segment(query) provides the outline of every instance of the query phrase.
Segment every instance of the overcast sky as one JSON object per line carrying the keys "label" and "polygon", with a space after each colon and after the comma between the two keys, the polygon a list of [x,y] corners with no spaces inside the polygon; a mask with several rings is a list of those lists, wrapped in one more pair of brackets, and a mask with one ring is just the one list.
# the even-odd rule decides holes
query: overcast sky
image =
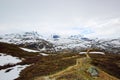
{"label": "overcast sky", "polygon": [[53,33],[60,34],[80,34],[84,35],[88,37],[102,37],[106,38],[111,37],[120,37],[120,0],[0,0],[0,34],[9,33],[13,33],[29,31],[37,31],[42,34],[42,33],[49,34]]}

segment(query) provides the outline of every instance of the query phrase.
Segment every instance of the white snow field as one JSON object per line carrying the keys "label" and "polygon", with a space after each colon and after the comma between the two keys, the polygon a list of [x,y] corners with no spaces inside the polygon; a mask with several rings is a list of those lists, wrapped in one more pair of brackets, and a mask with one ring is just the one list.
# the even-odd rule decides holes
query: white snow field
{"label": "white snow field", "polygon": [[14,57],[10,55],[5,55],[7,54],[0,53],[0,66],[3,66],[7,64],[15,64],[22,61],[22,59],[21,61],[18,57]]}
{"label": "white snow field", "polygon": [[[25,69],[28,65],[16,65],[18,66],[11,67],[6,69],[0,70],[0,80],[13,80],[19,77],[19,75],[21,71],[21,70]],[[11,70],[7,72],[6,73],[7,70]]]}

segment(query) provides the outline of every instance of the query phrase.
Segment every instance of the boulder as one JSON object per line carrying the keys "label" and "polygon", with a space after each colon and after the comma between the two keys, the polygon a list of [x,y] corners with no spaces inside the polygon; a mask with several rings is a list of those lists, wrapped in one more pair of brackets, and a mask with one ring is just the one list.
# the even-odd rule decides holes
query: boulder
{"label": "boulder", "polygon": [[93,77],[98,77],[99,73],[97,69],[93,66],[92,66],[88,68],[87,72]]}

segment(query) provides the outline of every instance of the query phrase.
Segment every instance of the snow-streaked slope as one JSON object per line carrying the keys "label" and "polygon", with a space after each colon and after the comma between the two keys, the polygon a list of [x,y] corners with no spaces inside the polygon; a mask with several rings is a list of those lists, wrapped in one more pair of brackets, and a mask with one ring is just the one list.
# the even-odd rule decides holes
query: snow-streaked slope
{"label": "snow-streaked slope", "polygon": [[53,44],[52,44],[48,41],[44,40],[47,38],[43,39],[45,38],[41,36],[43,35],[40,35],[36,32],[25,32],[23,33],[18,33],[12,34],[8,34],[1,36],[0,37],[0,42],[10,43],[18,45],[22,47],[27,47],[28,48],[37,50],[42,51],[48,51],[46,50],[51,51],[53,48]]}
{"label": "snow-streaked slope", "polygon": [[120,45],[120,38],[116,39],[97,39],[99,38],[93,39],[86,38],[83,36],[77,35],[74,35],[70,36],[60,37],[56,39],[52,38],[54,39],[48,39],[48,41],[49,41],[55,45],[55,50],[58,51],[66,49],[70,50],[74,50],[81,51],[84,49],[93,48],[99,50],[97,49],[104,51],[112,53],[120,53],[120,49],[119,51]]}
{"label": "snow-streaked slope", "polygon": [[[19,77],[19,75],[21,71],[21,70],[25,69],[28,65],[16,65],[18,66],[8,68],[6,69],[0,70],[0,80],[13,80]],[[5,72],[8,70],[11,70],[9,72]]]}
{"label": "snow-streaked slope", "polygon": [[26,33],[17,34],[19,33],[10,34],[6,34],[2,36],[1,37],[0,42],[4,42],[18,44],[22,44],[28,42],[26,43],[34,42],[42,38],[43,37],[36,32],[24,32]]}
{"label": "snow-streaked slope", "polygon": [[[3,66],[7,64],[15,64],[19,62],[21,62],[21,61],[18,57],[14,57],[10,55],[5,55],[7,54],[0,53],[0,66]],[[16,54],[17,54],[17,53],[16,52]]]}
{"label": "snow-streaked slope", "polygon": [[18,34],[11,34],[5,35],[0,37],[0,42],[4,42],[16,44],[21,46],[22,47],[26,47],[32,49],[38,50],[42,52],[43,51],[51,51],[49,52],[56,51],[61,51],[66,49],[69,50],[77,50],[81,51],[82,49],[86,49],[92,47],[90,48],[94,48],[102,50],[109,52],[116,53],[120,53],[120,49],[119,51],[120,45],[120,38],[114,39],[97,39],[99,38],[94,39],[90,39],[83,36],[79,34],[77,35],[59,35],[53,34],[45,35],[41,35],[36,32],[24,32],[26,33]]}
{"label": "snow-streaked slope", "polygon": [[[105,53],[103,52],[89,52],[91,54],[100,54],[105,55]],[[86,54],[87,52],[81,52],[78,54]]]}
{"label": "snow-streaked slope", "polygon": [[[57,38],[51,38],[47,39],[48,41],[54,44],[56,52],[57,51],[65,49],[72,49],[77,47],[81,47],[86,48],[90,46],[91,41],[86,41],[84,37],[83,36],[79,35],[71,35],[67,36],[61,36]],[[84,41],[83,39],[84,38]],[[86,37],[86,39],[87,39],[87,38]]]}
{"label": "snow-streaked slope", "polygon": [[43,56],[48,56],[50,54],[43,53],[39,53]]}
{"label": "snow-streaked slope", "polygon": [[28,52],[41,52],[37,50],[27,49],[29,48],[24,48],[20,47],[20,49],[21,49]]}

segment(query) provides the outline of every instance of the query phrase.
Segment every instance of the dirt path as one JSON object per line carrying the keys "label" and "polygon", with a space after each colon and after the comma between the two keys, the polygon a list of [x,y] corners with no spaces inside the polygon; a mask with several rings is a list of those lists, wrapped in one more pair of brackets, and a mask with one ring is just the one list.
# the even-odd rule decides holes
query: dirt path
{"label": "dirt path", "polygon": [[[38,77],[35,79],[33,80],[57,80],[55,79],[60,80],[71,80],[75,79],[84,80],[120,80],[116,78],[115,77],[110,75],[103,71],[97,68],[99,72],[99,77],[94,78],[94,77],[91,76],[87,73],[84,71],[87,69],[91,66],[94,66],[90,64],[88,60],[90,60],[91,62],[91,60],[84,57],[85,58],[81,58],[78,60],[77,58],[76,62],[77,64],[73,66],[71,66],[61,71],[51,75],[47,76]],[[80,61],[80,65],[79,63]],[[81,63],[82,62],[84,63]]]}
{"label": "dirt path", "polygon": [[[33,80],[55,80],[55,76],[56,77],[62,74],[63,74],[68,71],[70,71],[73,67],[74,69],[76,65],[72,66],[71,66],[67,68],[66,69],[52,75],[47,76],[43,76],[37,77]],[[79,56],[74,56],[70,57],[62,58],[62,60],[68,59],[77,58]]]}
{"label": "dirt path", "polygon": [[67,73],[68,71],[68,73],[72,71],[70,70],[74,70],[76,66],[71,66],[66,69],[56,73],[52,75],[39,77],[38,77],[33,80],[57,80],[54,78],[60,77],[58,76],[63,75]]}

